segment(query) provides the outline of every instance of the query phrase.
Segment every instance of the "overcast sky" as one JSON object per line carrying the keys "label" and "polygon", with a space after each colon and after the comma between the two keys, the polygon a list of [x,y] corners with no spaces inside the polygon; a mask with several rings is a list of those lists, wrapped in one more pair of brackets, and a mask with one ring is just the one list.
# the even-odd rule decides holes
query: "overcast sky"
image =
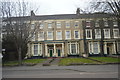
{"label": "overcast sky", "polygon": [[[32,9],[37,12],[34,12],[38,15],[46,15],[61,14],[72,14],[76,13],[77,6],[78,7],[82,9],[86,7],[91,0],[36,0],[38,1],[30,0],[32,1],[28,0],[32,3],[31,4],[35,5],[34,6],[30,8]],[[38,8],[38,10],[34,10],[37,9]]]}

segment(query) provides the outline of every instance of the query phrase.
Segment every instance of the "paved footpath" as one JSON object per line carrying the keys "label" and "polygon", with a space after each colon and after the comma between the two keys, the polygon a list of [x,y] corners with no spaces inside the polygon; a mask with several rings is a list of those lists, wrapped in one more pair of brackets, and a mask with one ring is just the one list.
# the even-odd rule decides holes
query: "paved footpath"
{"label": "paved footpath", "polygon": [[71,66],[59,66],[53,65],[51,66],[31,66],[27,67],[29,66],[13,67],[4,67],[3,70],[3,78],[118,78],[118,65],[87,65]]}

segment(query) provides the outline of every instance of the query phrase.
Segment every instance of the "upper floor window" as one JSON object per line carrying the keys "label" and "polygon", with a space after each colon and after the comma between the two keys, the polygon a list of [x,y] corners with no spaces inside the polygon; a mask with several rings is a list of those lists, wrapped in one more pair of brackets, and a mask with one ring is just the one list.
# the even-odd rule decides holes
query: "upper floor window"
{"label": "upper floor window", "polygon": [[104,38],[110,38],[110,29],[104,29]]}
{"label": "upper floor window", "polygon": [[108,27],[108,21],[106,20],[104,20],[104,26],[107,27]]}
{"label": "upper floor window", "polygon": [[31,29],[34,29],[35,28],[35,24],[31,24]]}
{"label": "upper floor window", "polygon": [[62,31],[56,31],[56,38],[57,40],[61,40],[62,38]]}
{"label": "upper floor window", "polygon": [[42,29],[43,29],[43,23],[40,23],[39,28]]}
{"label": "upper floor window", "polygon": [[66,37],[65,35],[66,39],[71,39],[71,31],[66,31],[65,33]]}
{"label": "upper floor window", "polygon": [[52,31],[48,31],[47,38],[47,39],[52,40],[53,40],[53,32]]}
{"label": "upper floor window", "polygon": [[74,37],[75,39],[79,39],[79,31],[75,30],[77,31],[74,31]]}
{"label": "upper floor window", "polygon": [[52,23],[48,23],[48,28],[52,28]]}
{"label": "upper floor window", "polygon": [[34,33],[29,35],[29,36],[33,42],[34,40],[35,42],[36,33],[35,35],[35,31]]}
{"label": "upper floor window", "polygon": [[66,28],[70,28],[70,22],[66,22]]}
{"label": "upper floor window", "polygon": [[92,39],[92,30],[90,29],[86,29],[86,39]]}
{"label": "upper floor window", "polygon": [[95,23],[95,27],[99,27],[99,20],[96,20]]}
{"label": "upper floor window", "polygon": [[79,26],[79,22],[77,21],[76,20],[74,24],[75,28],[78,28]]}
{"label": "upper floor window", "polygon": [[118,38],[119,36],[119,29],[113,29],[113,32],[114,38]]}
{"label": "upper floor window", "polygon": [[56,22],[58,23],[56,24],[57,28],[61,28],[61,23],[60,22]]}
{"label": "upper floor window", "polygon": [[101,29],[95,29],[95,37],[96,39],[101,38]]}
{"label": "upper floor window", "polygon": [[38,35],[38,39],[40,40],[44,40],[44,32],[42,31],[40,31]]}
{"label": "upper floor window", "polygon": [[87,21],[86,22],[86,27],[90,27],[91,25],[91,21],[89,20]]}
{"label": "upper floor window", "polygon": [[114,27],[118,26],[118,22],[117,21],[113,21],[113,25]]}
{"label": "upper floor window", "polygon": [[5,26],[8,24],[6,22],[2,22],[2,25]]}

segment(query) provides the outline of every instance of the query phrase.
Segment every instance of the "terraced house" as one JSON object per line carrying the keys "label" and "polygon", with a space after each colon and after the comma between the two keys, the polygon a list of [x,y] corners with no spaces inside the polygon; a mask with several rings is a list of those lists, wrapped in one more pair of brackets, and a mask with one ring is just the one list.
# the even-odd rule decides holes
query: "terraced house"
{"label": "terraced house", "polygon": [[27,56],[30,57],[34,57],[38,56],[43,57],[59,57],[78,56],[82,56],[83,53],[92,54],[90,55],[97,54],[105,54],[109,55],[114,54],[118,54],[120,51],[120,29],[117,22],[115,17],[110,14],[101,13],[85,14],[80,14],[80,12],[76,10],[76,14],[69,14],[51,15],[34,15],[33,11],[31,15],[31,16],[28,17],[27,18],[32,17],[31,28],[32,29],[37,28],[37,30],[34,35],[30,41],[28,45],[28,49]]}

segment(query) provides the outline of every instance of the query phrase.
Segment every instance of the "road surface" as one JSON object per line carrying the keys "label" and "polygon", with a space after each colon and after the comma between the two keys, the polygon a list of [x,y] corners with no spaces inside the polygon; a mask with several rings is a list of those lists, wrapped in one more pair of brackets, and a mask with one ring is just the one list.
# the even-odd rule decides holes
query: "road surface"
{"label": "road surface", "polygon": [[77,66],[31,66],[27,67],[29,66],[13,67],[4,67],[3,70],[3,78],[118,78],[118,65],[81,65]]}

